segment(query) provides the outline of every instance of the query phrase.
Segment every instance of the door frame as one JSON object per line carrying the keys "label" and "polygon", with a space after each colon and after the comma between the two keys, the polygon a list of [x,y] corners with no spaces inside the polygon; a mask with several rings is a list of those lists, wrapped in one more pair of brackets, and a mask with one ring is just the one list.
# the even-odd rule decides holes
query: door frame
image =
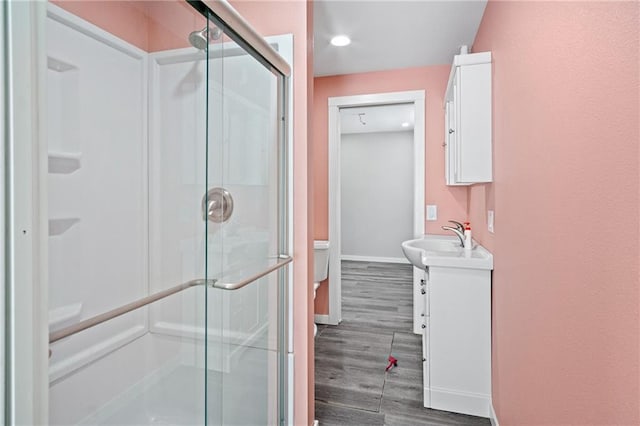
{"label": "door frame", "polygon": [[[337,325],[342,321],[341,288],[341,234],[340,201],[341,196],[340,165],[340,146],[341,138],[340,109],[348,107],[359,107],[381,105],[406,104],[413,103],[415,114],[413,153],[414,153],[414,184],[413,229],[414,237],[423,236],[425,227],[425,102],[426,95],[424,90],[368,94],[351,96],[333,97],[328,98],[328,115],[329,181],[328,185],[329,203],[329,235],[330,247],[329,284],[328,288],[329,296],[329,315],[316,315],[316,322]],[[414,270],[414,281],[418,279]]]}

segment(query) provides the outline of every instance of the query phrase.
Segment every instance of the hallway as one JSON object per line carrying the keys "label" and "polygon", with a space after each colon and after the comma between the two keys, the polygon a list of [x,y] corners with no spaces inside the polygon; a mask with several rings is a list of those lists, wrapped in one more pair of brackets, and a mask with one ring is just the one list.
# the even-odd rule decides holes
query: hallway
{"label": "hallway", "polygon": [[[342,296],[343,322],[338,326],[319,326],[315,344],[315,391],[316,417],[321,426],[337,425],[490,425],[488,419],[423,408],[421,337],[412,333],[412,269],[410,265],[346,261],[342,261]],[[398,366],[385,373],[389,355],[393,355],[398,361]]]}

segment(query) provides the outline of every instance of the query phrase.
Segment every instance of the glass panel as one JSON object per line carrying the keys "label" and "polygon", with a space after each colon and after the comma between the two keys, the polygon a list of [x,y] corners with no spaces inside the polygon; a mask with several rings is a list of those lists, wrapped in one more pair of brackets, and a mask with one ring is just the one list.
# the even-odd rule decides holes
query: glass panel
{"label": "glass panel", "polygon": [[[278,260],[280,235],[279,208],[279,185],[278,78],[244,49],[225,35],[221,43],[215,44],[210,52],[209,69],[221,71],[209,74],[209,186],[220,186],[230,193],[234,201],[233,213],[227,222],[209,225],[208,232],[209,270],[213,273],[215,263],[221,259],[220,267],[213,275],[226,282],[238,282],[264,270]],[[209,298],[222,298],[222,317],[209,318],[210,329],[216,330],[209,342],[222,345],[221,358],[215,370],[222,380],[222,424],[266,425],[279,423],[278,389],[279,331],[281,307],[279,303],[280,289],[279,272],[274,272],[240,289],[231,291],[216,289],[210,291]]]}
{"label": "glass panel", "polygon": [[[153,294],[221,270],[222,253],[207,253],[208,222],[203,219],[201,204],[207,189],[207,97],[208,71],[207,44],[198,45],[198,32],[207,27],[207,20],[184,1],[103,1],[91,2],[59,1],[48,5],[47,30],[47,72],[49,171],[49,271],[50,331],[56,331]],[[50,424],[222,424],[220,404],[205,404],[221,397],[222,377],[208,374],[211,362],[221,360],[221,343],[208,343],[209,324],[221,324],[222,297],[207,297],[211,290],[203,285],[195,285],[159,301],[50,344]]]}

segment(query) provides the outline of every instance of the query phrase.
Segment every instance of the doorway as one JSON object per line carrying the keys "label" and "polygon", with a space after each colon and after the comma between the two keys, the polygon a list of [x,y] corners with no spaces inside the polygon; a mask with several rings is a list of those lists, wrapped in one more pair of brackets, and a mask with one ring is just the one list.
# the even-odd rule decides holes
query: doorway
{"label": "doorway", "polygon": [[[343,125],[341,110],[357,111],[358,108],[400,105],[406,105],[413,110],[414,123],[413,140],[413,204],[411,217],[413,237],[424,235],[425,163],[425,93],[424,90],[397,92],[329,98],[329,127],[328,131],[329,139],[329,241],[331,241],[329,275],[329,315],[316,315],[316,322],[337,325],[342,319],[342,284],[341,261],[343,257],[342,238],[342,230],[343,226],[341,214],[342,196],[341,146]],[[414,282],[420,278],[414,273]]]}
{"label": "doorway", "polygon": [[342,261],[407,263],[400,246],[401,242],[413,238],[412,208],[414,179],[413,172],[413,146],[414,104],[394,104],[388,105],[344,108],[340,110],[341,132],[340,152],[341,204],[340,210]]}

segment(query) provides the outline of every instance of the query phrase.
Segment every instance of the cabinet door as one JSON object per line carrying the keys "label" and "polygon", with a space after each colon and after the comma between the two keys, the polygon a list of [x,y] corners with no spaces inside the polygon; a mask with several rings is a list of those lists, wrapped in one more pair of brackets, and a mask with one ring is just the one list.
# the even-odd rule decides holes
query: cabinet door
{"label": "cabinet door", "polygon": [[458,67],[455,72],[452,87],[453,94],[452,98],[445,103],[445,178],[446,184],[450,186],[459,185],[466,185],[470,184],[460,180],[460,146],[462,142],[460,139],[459,125],[460,121],[460,74]]}
{"label": "cabinet door", "polygon": [[491,63],[460,66],[456,71],[454,91],[456,125],[455,132],[456,147],[455,182],[470,183],[492,181],[491,122],[492,118],[491,109]]}
{"label": "cabinet door", "polygon": [[413,278],[414,283],[413,290],[413,332],[416,334],[422,334],[422,328],[421,328],[423,317],[425,316],[424,293],[421,291],[426,287],[422,285],[425,283],[425,271],[419,268],[413,268],[414,273]]}
{"label": "cabinet door", "polygon": [[491,59],[490,52],[484,52],[475,54],[456,56],[453,69],[445,97],[445,180],[447,185],[469,185],[475,183],[492,182],[492,140]]}
{"label": "cabinet door", "polygon": [[487,417],[491,390],[491,278],[490,271],[469,269],[445,268],[430,268],[431,282],[430,289],[430,315],[428,319],[428,347],[427,360],[429,368],[430,400],[432,408]]}
{"label": "cabinet door", "polygon": [[424,326],[422,336],[422,346],[423,376],[423,403],[424,407],[429,408],[431,407],[430,387],[430,370],[429,347],[429,324],[430,326],[429,318],[425,317],[423,324]]}
{"label": "cabinet door", "polygon": [[445,133],[444,137],[445,149],[445,180],[447,185],[456,185],[455,174],[456,169],[455,164],[455,106],[453,101],[447,101],[445,105]]}
{"label": "cabinet door", "polygon": [[429,315],[429,272],[428,268],[426,268],[421,281],[422,286],[421,293],[423,297],[423,316],[428,317]]}

